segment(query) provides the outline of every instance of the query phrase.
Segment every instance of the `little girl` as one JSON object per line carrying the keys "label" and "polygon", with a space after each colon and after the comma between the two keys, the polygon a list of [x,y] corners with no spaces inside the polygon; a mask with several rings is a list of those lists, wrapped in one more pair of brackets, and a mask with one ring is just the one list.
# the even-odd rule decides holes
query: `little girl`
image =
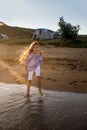
{"label": "little girl", "polygon": [[43,60],[42,55],[43,52],[41,51],[39,47],[39,43],[36,41],[35,41],[31,43],[29,47],[29,48],[26,49],[20,57],[19,62],[20,60],[20,64],[24,64],[25,66],[25,67],[27,74],[28,78],[27,76],[27,91],[26,96],[28,97],[30,92],[30,88],[33,75],[34,71],[36,74],[37,79],[39,90],[39,92],[42,96],[41,85],[40,70],[42,63]]}

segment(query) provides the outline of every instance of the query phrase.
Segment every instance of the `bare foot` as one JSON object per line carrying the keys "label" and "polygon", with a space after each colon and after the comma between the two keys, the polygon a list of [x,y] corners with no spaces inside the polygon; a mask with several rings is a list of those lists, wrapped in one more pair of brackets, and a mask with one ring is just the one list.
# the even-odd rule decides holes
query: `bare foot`
{"label": "bare foot", "polygon": [[30,97],[30,95],[28,94],[24,94],[24,97]]}
{"label": "bare foot", "polygon": [[40,96],[43,96],[43,93],[41,92],[39,92]]}

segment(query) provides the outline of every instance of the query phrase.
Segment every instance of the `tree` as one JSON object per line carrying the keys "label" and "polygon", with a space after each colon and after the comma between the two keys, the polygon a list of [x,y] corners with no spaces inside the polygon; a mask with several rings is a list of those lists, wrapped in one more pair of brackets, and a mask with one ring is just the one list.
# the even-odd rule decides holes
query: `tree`
{"label": "tree", "polygon": [[60,26],[59,30],[62,34],[62,36],[61,34],[62,38],[66,40],[67,39],[76,40],[76,39],[78,35],[79,29],[80,31],[80,26],[79,25],[73,26],[69,23],[66,23],[63,18],[64,17],[60,17],[60,19],[58,23],[59,28]]}

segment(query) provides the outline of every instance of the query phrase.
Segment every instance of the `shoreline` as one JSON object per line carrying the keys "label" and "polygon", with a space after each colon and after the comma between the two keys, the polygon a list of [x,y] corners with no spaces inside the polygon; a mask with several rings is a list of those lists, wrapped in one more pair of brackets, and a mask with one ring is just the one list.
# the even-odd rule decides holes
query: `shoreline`
{"label": "shoreline", "polygon": [[46,95],[42,96],[38,95],[38,90],[34,87],[32,87],[30,95],[32,96],[25,98],[23,94],[26,91],[25,86],[26,85],[20,85],[14,84],[16,85],[10,84],[2,84],[4,83],[0,84],[0,126],[1,130],[5,129],[6,130],[23,130],[27,129],[26,130],[32,129],[45,130],[56,130],[60,129],[65,130],[74,130],[74,129],[78,130],[82,129],[86,130],[87,126],[87,94],[81,94],[62,92],[58,92],[44,90],[44,94]]}
{"label": "shoreline", "polygon": [[[41,46],[44,52],[43,59],[44,57],[44,64],[43,68],[41,72],[42,85],[42,89],[57,91],[63,91],[79,93],[87,93],[87,53],[87,49],[77,48],[59,48],[47,46]],[[0,82],[9,83],[26,84],[26,75],[25,71],[24,66],[21,66],[18,61],[18,51],[25,47],[22,45],[16,45],[12,46],[10,45],[0,44]],[[32,86],[37,86],[36,78],[34,77],[33,76]]]}

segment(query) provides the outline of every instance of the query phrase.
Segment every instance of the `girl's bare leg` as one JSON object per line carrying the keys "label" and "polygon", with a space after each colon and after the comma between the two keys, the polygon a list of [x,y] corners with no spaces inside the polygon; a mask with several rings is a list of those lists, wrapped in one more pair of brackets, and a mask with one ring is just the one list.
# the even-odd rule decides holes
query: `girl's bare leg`
{"label": "girl's bare leg", "polygon": [[28,97],[30,92],[31,80],[28,80],[27,83],[27,90],[26,97]]}
{"label": "girl's bare leg", "polygon": [[39,91],[39,92],[42,96],[43,94],[41,90],[41,80],[40,76],[37,76],[37,79]]}

